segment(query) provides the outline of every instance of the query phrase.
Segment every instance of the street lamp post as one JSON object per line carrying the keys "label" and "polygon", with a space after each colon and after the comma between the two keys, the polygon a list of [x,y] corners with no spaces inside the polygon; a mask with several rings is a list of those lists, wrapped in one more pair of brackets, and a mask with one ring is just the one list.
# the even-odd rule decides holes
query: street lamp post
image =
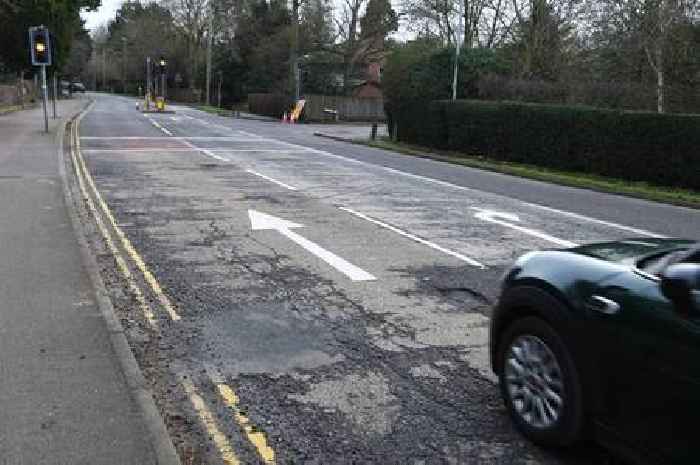
{"label": "street lamp post", "polygon": [[126,67],[127,59],[127,38],[122,36],[121,41],[122,39],[123,49],[123,55],[122,59],[123,63],[123,74],[122,78],[123,84],[123,93],[126,94],[127,92],[126,84],[127,76],[127,65]]}
{"label": "street lamp post", "polygon": [[458,72],[459,68],[460,50],[460,37],[463,37],[464,31],[464,25],[463,21],[464,17],[464,4],[463,0],[459,0],[459,20],[458,27],[459,31],[455,38],[455,53],[453,73],[452,92],[452,100],[456,100],[457,98]]}

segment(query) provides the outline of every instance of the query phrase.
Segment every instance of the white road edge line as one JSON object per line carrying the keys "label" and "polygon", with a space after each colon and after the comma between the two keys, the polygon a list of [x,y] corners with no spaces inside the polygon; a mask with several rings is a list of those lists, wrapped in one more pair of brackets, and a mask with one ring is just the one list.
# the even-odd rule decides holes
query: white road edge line
{"label": "white road edge line", "polygon": [[[448,182],[410,173],[396,169],[349,158],[321,150],[302,146],[279,140],[267,138],[260,138],[280,143],[310,152],[330,157],[342,159],[350,163],[354,163],[378,169],[435,184],[467,192],[475,192],[475,189],[458,185]],[[656,238],[666,238],[666,236],[653,232],[591,217],[584,215],[537,204],[498,194],[491,193],[491,195],[516,201],[524,205],[557,214],[585,221],[594,223],[644,236]],[[245,131],[238,130],[239,133],[251,136],[256,136]]]}
{"label": "white road edge line", "polygon": [[480,268],[485,269],[485,265],[476,260],[454,251],[445,248],[427,240],[419,237],[383,222],[368,216],[364,214],[346,207],[338,207],[339,209],[384,228],[394,232],[400,235],[438,251]]}
{"label": "white road edge line", "polygon": [[271,182],[276,184],[289,190],[295,191],[298,189],[297,188],[289,185],[270,177],[263,174],[247,168],[246,172],[247,172],[254,175]]}
{"label": "white road edge line", "polygon": [[[260,136],[249,132],[235,129],[238,133],[263,140],[267,140],[283,144],[306,151],[330,157],[342,159],[347,162],[359,164],[377,169],[382,169],[386,171],[455,189],[471,192],[476,191],[474,189],[427,177],[410,173],[396,169],[349,158],[321,150],[302,146],[279,140]],[[524,205],[581,220],[594,223],[644,236],[656,238],[666,238],[666,236],[653,232],[591,217],[584,215],[533,203],[497,194],[491,194],[504,198],[517,201]],[[188,118],[199,121],[205,124],[224,128],[233,131],[234,129],[223,126],[190,116]]]}

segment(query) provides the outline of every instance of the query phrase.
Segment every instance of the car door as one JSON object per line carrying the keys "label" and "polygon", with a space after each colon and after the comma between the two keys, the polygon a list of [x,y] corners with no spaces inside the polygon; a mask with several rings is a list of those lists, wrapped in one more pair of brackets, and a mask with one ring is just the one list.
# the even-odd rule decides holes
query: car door
{"label": "car door", "polygon": [[700,319],[684,317],[675,309],[673,304],[662,295],[658,281],[632,270],[600,284],[588,301],[591,317],[599,335],[608,335],[599,341],[608,348],[599,352],[602,356],[599,361],[602,402],[600,407],[603,421],[626,441],[646,450],[645,456],[663,464],[700,464],[700,443],[696,426],[700,421]]}

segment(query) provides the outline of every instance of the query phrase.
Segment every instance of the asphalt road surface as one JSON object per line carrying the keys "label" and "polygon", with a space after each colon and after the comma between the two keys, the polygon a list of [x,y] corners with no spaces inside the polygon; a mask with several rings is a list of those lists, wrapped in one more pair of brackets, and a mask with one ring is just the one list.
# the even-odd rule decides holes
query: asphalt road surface
{"label": "asphalt road surface", "polygon": [[217,117],[179,106],[174,114],[141,114],[131,99],[96,95],[96,103],[80,122],[80,147],[90,175],[113,216],[115,249],[126,258],[124,267],[110,255],[104,241],[95,240],[103,270],[134,350],[151,382],[179,451],[192,463],[563,464],[618,463],[598,447],[587,444],[573,451],[555,453],[538,449],[520,437],[505,414],[488,361],[487,329],[501,274],[515,258],[526,251],[629,237],[696,236],[700,219],[697,211],[528,181],[313,137],[304,127]]}

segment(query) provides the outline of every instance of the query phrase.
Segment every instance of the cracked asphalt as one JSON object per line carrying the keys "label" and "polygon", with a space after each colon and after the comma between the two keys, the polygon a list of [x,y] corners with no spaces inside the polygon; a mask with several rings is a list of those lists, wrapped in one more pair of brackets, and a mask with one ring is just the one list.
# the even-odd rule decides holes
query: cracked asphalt
{"label": "cracked asphalt", "polygon": [[[480,172],[314,137],[302,128],[255,121],[226,119],[178,106],[174,114],[140,114],[131,99],[100,95],[80,124],[81,150],[91,175],[119,225],[183,319],[172,322],[158,307],[159,329],[149,328],[94,229],[85,222],[108,286],[135,353],[151,385],[184,463],[220,464],[226,461],[177,380],[191,379],[241,463],[265,463],[236,418],[217,395],[216,379],[231,387],[253,432],[262,432],[278,463],[313,464],[619,464],[599,447],[588,443],[572,451],[544,451],[522,439],[510,424],[488,365],[487,341],[488,323],[502,273],[517,256],[529,250],[556,247],[556,239],[581,243],[649,234],[688,236],[696,232],[700,217],[696,211],[551,186],[551,202],[540,202],[544,186],[486,173],[475,188],[468,182]],[[277,229],[251,230],[250,210],[303,225],[292,232],[371,274],[375,280],[357,281]],[[503,213],[492,222],[475,216],[484,211]]]}

